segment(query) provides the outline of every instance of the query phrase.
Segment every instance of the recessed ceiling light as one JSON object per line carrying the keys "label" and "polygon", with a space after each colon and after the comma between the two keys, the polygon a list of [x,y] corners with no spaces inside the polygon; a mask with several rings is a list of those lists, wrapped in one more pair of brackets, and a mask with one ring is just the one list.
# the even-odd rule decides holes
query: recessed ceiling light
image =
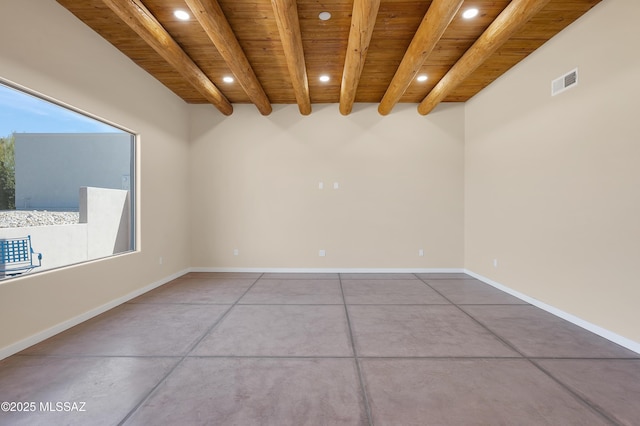
{"label": "recessed ceiling light", "polygon": [[427,75],[420,75],[415,79],[419,82],[422,82],[427,81],[428,77]]}
{"label": "recessed ceiling light", "polygon": [[332,18],[330,17],[332,16],[330,12],[325,11],[320,13],[319,12],[318,18],[321,20],[326,21]]}
{"label": "recessed ceiling light", "polygon": [[330,77],[327,75],[321,75],[319,78],[320,81],[322,82],[326,82],[330,81]]}
{"label": "recessed ceiling light", "polygon": [[178,10],[174,11],[174,16],[179,19],[182,20],[188,20],[190,19],[190,15],[185,11],[181,10]]}
{"label": "recessed ceiling light", "polygon": [[465,10],[462,15],[464,19],[469,19],[473,18],[477,16],[479,12],[479,10],[475,8],[472,8]]}
{"label": "recessed ceiling light", "polygon": [[234,82],[234,78],[230,76],[226,76],[222,78],[225,83],[230,83]]}

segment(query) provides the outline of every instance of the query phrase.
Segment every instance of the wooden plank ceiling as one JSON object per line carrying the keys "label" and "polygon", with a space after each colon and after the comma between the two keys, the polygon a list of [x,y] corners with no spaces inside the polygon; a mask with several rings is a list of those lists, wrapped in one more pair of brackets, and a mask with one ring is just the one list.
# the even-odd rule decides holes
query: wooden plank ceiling
{"label": "wooden plank ceiling", "polygon": [[[380,114],[387,115],[398,102],[418,104],[418,113],[427,114],[440,102],[465,102],[599,2],[592,0],[57,0],[68,10],[188,103],[211,103],[226,115],[231,114],[235,103],[253,103],[261,114],[270,114],[273,104],[297,104],[301,114],[310,114],[314,103],[337,103],[342,114],[350,114],[354,103],[378,103]],[[173,16],[176,9],[188,12],[191,18],[184,22]],[[472,7],[480,11],[475,18],[465,19],[461,14]],[[331,14],[329,21],[318,18],[323,11]],[[425,74],[428,80],[421,82],[415,78]],[[235,79],[231,84],[222,79],[230,76]],[[320,81],[321,76],[329,76],[329,82]]]}

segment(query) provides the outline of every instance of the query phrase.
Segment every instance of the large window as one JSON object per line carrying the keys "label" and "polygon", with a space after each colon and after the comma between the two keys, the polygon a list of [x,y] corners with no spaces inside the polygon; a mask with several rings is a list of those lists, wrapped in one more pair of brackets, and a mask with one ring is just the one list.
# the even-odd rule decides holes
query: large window
{"label": "large window", "polygon": [[135,157],[136,137],[133,133],[0,80],[0,280],[123,253],[135,249]]}

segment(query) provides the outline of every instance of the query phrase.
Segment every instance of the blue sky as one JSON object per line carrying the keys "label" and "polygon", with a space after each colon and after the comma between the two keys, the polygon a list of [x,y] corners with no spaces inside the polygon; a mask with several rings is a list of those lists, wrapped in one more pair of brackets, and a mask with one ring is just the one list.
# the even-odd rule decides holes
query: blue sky
{"label": "blue sky", "polygon": [[120,130],[80,114],[0,84],[0,137],[6,137],[14,132],[23,133],[106,133],[122,132]]}

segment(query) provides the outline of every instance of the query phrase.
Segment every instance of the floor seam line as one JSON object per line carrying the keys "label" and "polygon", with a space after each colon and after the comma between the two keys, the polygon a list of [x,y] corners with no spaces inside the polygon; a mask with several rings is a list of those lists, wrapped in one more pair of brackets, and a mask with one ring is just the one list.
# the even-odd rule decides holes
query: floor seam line
{"label": "floor seam line", "polygon": [[364,383],[363,373],[355,343],[355,340],[350,319],[347,303],[342,282],[342,278],[340,275],[339,279],[339,283],[343,301],[344,312],[345,312],[348,330],[356,367],[359,382],[366,414],[369,426],[373,426],[373,420],[368,395]]}
{"label": "floor seam line", "polygon": [[540,371],[578,400],[583,403],[593,411],[602,417],[613,425],[618,425],[618,422],[614,419],[610,417],[608,412],[602,408],[597,405],[593,403],[587,398],[580,395],[569,386],[549,372],[532,359],[527,360],[533,365]]}
{"label": "floor seam line", "polygon": [[[483,323],[464,310],[459,305],[454,303],[437,289],[428,284],[425,280],[421,279],[424,283],[450,302],[460,311],[465,315],[492,335],[497,339],[522,356],[529,364],[533,366],[555,382],[563,389],[570,393],[575,398],[576,398],[592,410],[608,421],[611,421],[607,415],[596,409],[585,399],[570,389],[561,381],[550,373],[544,370],[527,355],[518,349],[512,344],[500,336]],[[613,424],[617,424],[615,421]]]}
{"label": "floor seam line", "polygon": [[265,274],[261,274],[245,292],[241,295],[239,299],[226,310],[224,314],[219,317],[202,335],[195,343],[190,346],[165,376],[140,400],[127,414],[118,424],[119,426],[123,426],[145,402],[149,400],[154,393],[184,361],[198,344],[224,319],[238,302],[260,279]]}

